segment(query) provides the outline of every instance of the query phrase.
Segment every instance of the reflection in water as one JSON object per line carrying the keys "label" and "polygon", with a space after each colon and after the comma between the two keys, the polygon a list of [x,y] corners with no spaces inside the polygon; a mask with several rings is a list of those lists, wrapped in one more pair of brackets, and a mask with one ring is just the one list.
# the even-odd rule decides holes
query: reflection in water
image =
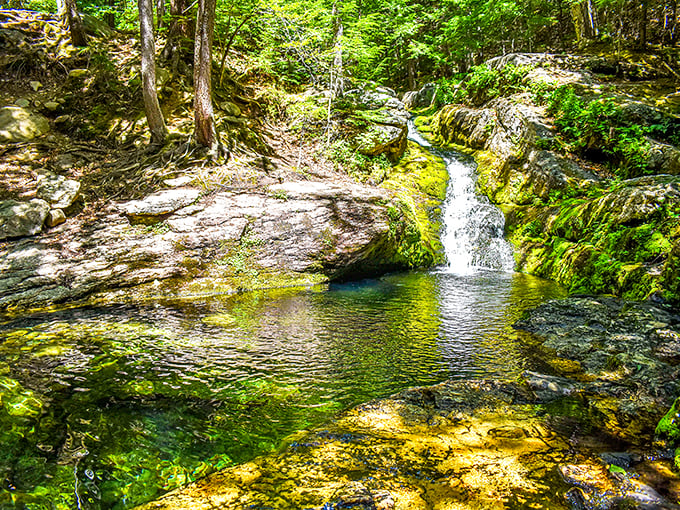
{"label": "reflection in water", "polygon": [[216,469],[277,448],[284,436],[326,420],[343,408],[411,386],[432,384],[448,378],[514,377],[527,363],[508,328],[525,309],[563,294],[554,284],[521,274],[483,272],[467,276],[439,273],[412,273],[332,286],[330,291],[254,293],[182,303],[170,302],[138,307],[118,306],[63,311],[23,318],[0,325],[0,437],[4,445],[0,457],[0,507],[20,508],[31,503],[39,508],[127,508]]}

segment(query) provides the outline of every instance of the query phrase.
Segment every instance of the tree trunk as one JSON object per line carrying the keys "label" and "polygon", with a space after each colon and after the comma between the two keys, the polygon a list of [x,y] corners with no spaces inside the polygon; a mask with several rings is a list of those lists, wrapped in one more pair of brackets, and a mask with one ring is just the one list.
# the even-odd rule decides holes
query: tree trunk
{"label": "tree trunk", "polygon": [[576,34],[578,44],[582,45],[588,40],[594,39],[598,34],[597,21],[597,17],[595,9],[591,0],[584,0],[577,3],[571,4],[571,12]]}
{"label": "tree trunk", "polygon": [[414,59],[408,59],[407,63],[407,67],[408,85],[409,90],[416,90],[415,63]]}
{"label": "tree trunk", "polygon": [[104,17],[104,20],[110,28],[115,28],[115,0],[108,0],[108,9]]}
{"label": "tree trunk", "polygon": [[170,0],[170,13],[172,20],[169,27],[167,36],[166,43],[161,53],[161,57],[165,60],[171,60],[175,54],[179,51],[179,41],[180,37],[187,34],[187,27],[183,18],[184,14],[185,4],[185,0]]}
{"label": "tree trunk", "polygon": [[197,143],[210,148],[211,153],[217,155],[220,149],[213,112],[211,83],[212,53],[212,47],[214,32],[214,20],[216,4],[216,0],[198,0],[198,6],[194,55],[194,95],[195,138]]}
{"label": "tree trunk", "polygon": [[677,1],[673,0],[671,3],[671,9],[670,32],[670,43],[673,47],[676,42],[677,15]]}
{"label": "tree trunk", "polygon": [[[256,14],[253,12],[245,17],[237,27],[231,35],[224,48],[222,58],[220,63],[219,72],[220,79],[219,80],[219,84],[222,84],[223,75],[227,56],[230,50],[236,36],[247,21],[253,17]],[[231,20],[231,16],[228,22],[227,28],[228,30]]]}
{"label": "tree trunk", "polygon": [[330,88],[333,97],[341,97],[344,92],[344,78],[342,52],[342,42],[344,27],[337,6],[337,2],[334,2],[332,12],[334,27],[333,60],[331,67],[330,78]]}
{"label": "tree trunk", "polygon": [[158,29],[163,28],[163,20],[165,13],[165,0],[156,0],[156,25]]}
{"label": "tree trunk", "polygon": [[71,37],[71,41],[74,46],[81,47],[87,45],[87,40],[80,16],[77,10],[76,0],[64,0],[64,9]]}
{"label": "tree trunk", "polygon": [[647,28],[648,6],[648,2],[644,1],[641,6],[641,15],[639,32],[640,34],[640,40],[639,38],[640,47],[644,49],[647,45]]}
{"label": "tree trunk", "polygon": [[153,27],[153,13],[152,0],[138,0],[140,28],[142,88],[146,114],[151,136],[151,143],[163,144],[167,135],[167,131],[159,104],[156,87],[155,58],[155,51]]}

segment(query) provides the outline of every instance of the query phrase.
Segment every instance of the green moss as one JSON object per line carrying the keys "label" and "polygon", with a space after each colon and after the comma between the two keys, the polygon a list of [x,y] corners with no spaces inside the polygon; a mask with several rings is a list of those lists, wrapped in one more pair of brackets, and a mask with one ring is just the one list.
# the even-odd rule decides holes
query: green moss
{"label": "green moss", "polygon": [[397,245],[393,262],[406,267],[429,267],[443,262],[443,249],[440,239],[442,226],[441,219],[441,202],[445,199],[448,180],[448,174],[444,161],[415,143],[409,142],[406,153],[399,163],[391,169],[389,177],[382,186],[395,192],[396,200],[388,209],[388,215],[392,240]]}
{"label": "green moss", "polygon": [[[655,432],[656,437],[666,442],[669,447],[678,447],[680,450],[680,397],[675,400],[675,401],[669,410],[658,423]],[[676,464],[677,466],[678,452],[676,449]]]}

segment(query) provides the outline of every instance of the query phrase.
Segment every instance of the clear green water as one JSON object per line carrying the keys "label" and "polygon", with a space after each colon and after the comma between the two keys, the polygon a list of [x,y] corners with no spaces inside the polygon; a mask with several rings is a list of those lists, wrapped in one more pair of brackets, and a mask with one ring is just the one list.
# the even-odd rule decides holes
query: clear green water
{"label": "clear green water", "polygon": [[531,364],[510,326],[528,308],[565,294],[555,284],[526,275],[485,272],[464,276],[436,273],[410,273],[334,286],[328,291],[254,293],[188,302],[73,309],[13,319],[0,325],[0,508],[63,509],[129,508],[212,471],[277,449],[288,434],[320,423],[354,404],[397,392],[405,387],[436,383],[448,378],[513,377]]}

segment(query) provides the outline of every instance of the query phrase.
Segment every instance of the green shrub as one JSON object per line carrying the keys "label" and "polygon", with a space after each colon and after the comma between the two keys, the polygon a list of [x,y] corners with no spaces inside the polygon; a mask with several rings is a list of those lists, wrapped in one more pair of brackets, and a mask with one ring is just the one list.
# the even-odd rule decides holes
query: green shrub
{"label": "green shrub", "polygon": [[464,91],[461,96],[473,104],[480,104],[500,96],[528,90],[528,86],[524,81],[532,66],[516,66],[512,64],[508,64],[499,70],[493,69],[485,65],[475,66],[471,68],[471,72],[466,76]]}
{"label": "green shrub", "polygon": [[660,130],[663,126],[626,125],[622,120],[620,108],[610,99],[597,99],[589,101],[578,96],[571,86],[563,86],[556,89],[546,97],[548,113],[554,116],[554,122],[559,132],[558,143],[565,151],[610,161],[616,174],[623,178],[630,178],[648,173],[646,165],[649,155],[650,143],[647,138]]}

